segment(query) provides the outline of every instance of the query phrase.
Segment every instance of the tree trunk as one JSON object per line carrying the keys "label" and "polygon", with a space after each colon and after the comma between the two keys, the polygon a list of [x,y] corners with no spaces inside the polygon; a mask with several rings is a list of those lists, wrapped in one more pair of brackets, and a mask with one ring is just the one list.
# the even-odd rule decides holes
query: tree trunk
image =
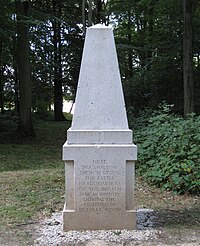
{"label": "tree trunk", "polygon": [[102,23],[102,1],[101,0],[97,0],[97,15],[96,13],[97,17],[97,23]]}
{"label": "tree trunk", "polygon": [[3,97],[4,93],[3,88],[3,70],[2,57],[3,41],[1,37],[0,39],[0,102],[1,114],[4,114],[4,102]]}
{"label": "tree trunk", "polygon": [[70,109],[69,114],[71,114],[74,104],[74,103],[73,101]]}
{"label": "tree trunk", "polygon": [[84,37],[86,34],[86,21],[85,10],[86,0],[83,0],[82,3],[82,17],[83,31]]}
{"label": "tree trunk", "polygon": [[17,62],[17,41],[16,37],[13,37],[13,61],[14,77],[14,82],[15,80],[14,87],[14,101],[15,107],[14,111],[18,114],[19,114],[19,85],[18,70],[16,60]]}
{"label": "tree trunk", "polygon": [[[64,116],[62,111],[63,107],[63,101],[62,82],[62,68],[61,49],[61,27],[59,22],[55,19],[54,18],[53,25],[53,35],[54,55],[54,119],[57,121],[66,120]],[[53,0],[53,6],[54,14],[55,16],[59,16],[60,13],[61,15],[61,9],[57,4],[55,0]]]}
{"label": "tree trunk", "polygon": [[89,0],[89,4],[88,13],[88,26],[92,26],[92,0]]}
{"label": "tree trunk", "polygon": [[130,47],[132,42],[131,27],[132,23],[131,22],[131,14],[129,10],[128,12],[128,18],[127,33],[129,47],[128,52],[128,73],[129,79],[132,77],[133,73],[133,56],[132,52],[133,53],[131,48]]}
{"label": "tree trunk", "polygon": [[184,95],[184,116],[192,112],[194,112],[194,106],[193,87],[193,59],[192,38],[192,32],[193,24],[192,26],[193,12],[197,1],[195,0],[182,0],[183,8],[183,27],[184,31],[183,34],[183,75]]}
{"label": "tree trunk", "polygon": [[17,23],[17,37],[18,35],[17,44],[17,62],[18,66],[19,86],[19,114],[18,133],[20,137],[24,137],[33,136],[34,134],[32,119],[31,110],[31,105],[32,101],[31,96],[31,78],[30,65],[29,58],[30,60],[29,49],[29,28],[27,22],[27,17],[29,17],[30,5],[30,1],[16,1]]}

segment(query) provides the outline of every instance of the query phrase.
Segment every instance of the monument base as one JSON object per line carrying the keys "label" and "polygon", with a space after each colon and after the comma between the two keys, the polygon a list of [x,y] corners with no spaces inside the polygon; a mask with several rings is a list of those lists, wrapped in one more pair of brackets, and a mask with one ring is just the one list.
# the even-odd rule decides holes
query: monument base
{"label": "monument base", "polygon": [[67,210],[65,205],[63,212],[63,230],[65,231],[76,230],[124,230],[122,229],[132,230],[136,229],[136,212],[137,211],[133,210],[122,212],[118,212],[116,215],[116,212],[112,212],[102,213],[100,212],[96,213],[92,212],[86,213],[79,213],[72,210]]}
{"label": "monument base", "polygon": [[66,188],[66,192],[65,196],[66,200],[65,207],[63,212],[64,216],[64,231],[70,230],[121,229],[135,229],[134,191],[134,187],[135,179],[134,175],[135,171],[135,164],[137,147],[133,144],[117,144],[107,145],[101,144],[87,145],[69,144],[66,142],[63,147],[63,159],[65,162]]}

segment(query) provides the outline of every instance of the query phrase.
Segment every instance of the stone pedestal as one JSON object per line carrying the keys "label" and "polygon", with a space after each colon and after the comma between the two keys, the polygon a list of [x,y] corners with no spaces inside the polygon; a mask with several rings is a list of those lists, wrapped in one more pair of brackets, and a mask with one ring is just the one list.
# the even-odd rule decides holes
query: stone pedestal
{"label": "stone pedestal", "polygon": [[66,172],[66,200],[63,213],[64,225],[64,231],[73,230],[118,229],[135,229],[134,192],[134,176],[135,170],[134,162],[137,158],[137,148],[132,142],[132,131],[128,129],[127,119],[124,101],[112,28],[98,24],[92,27],[88,28],[85,42],[76,98],[76,104],[71,128],[67,131],[67,141],[63,147],[63,159],[65,163]]}

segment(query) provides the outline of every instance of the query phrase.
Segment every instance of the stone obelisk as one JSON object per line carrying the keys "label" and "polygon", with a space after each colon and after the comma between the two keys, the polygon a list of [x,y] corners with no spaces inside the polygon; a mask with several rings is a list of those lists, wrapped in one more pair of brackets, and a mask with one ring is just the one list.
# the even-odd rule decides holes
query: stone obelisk
{"label": "stone obelisk", "polygon": [[73,119],[71,128],[67,132],[67,140],[63,147],[63,159],[65,163],[65,175],[66,183],[65,204],[63,213],[64,227],[64,231],[73,230],[117,229],[134,229],[136,213],[134,209],[134,203],[135,161],[137,158],[137,147],[132,142],[132,132],[128,127],[125,105],[115,45],[112,28],[98,24],[87,29],[80,72]]}

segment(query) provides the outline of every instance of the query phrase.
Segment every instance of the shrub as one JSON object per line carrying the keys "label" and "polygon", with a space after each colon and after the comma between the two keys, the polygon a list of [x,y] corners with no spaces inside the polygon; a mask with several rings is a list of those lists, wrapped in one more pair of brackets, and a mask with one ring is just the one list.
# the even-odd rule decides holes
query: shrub
{"label": "shrub", "polygon": [[200,192],[200,116],[195,116],[195,114],[189,115],[187,119],[175,115],[171,113],[171,106],[165,104],[156,111],[154,112],[152,116],[148,118],[146,126],[145,124],[136,129],[134,138],[136,143],[138,146],[138,156],[137,171],[146,179],[151,183],[162,188],[175,191],[180,194],[188,193],[199,194]]}

